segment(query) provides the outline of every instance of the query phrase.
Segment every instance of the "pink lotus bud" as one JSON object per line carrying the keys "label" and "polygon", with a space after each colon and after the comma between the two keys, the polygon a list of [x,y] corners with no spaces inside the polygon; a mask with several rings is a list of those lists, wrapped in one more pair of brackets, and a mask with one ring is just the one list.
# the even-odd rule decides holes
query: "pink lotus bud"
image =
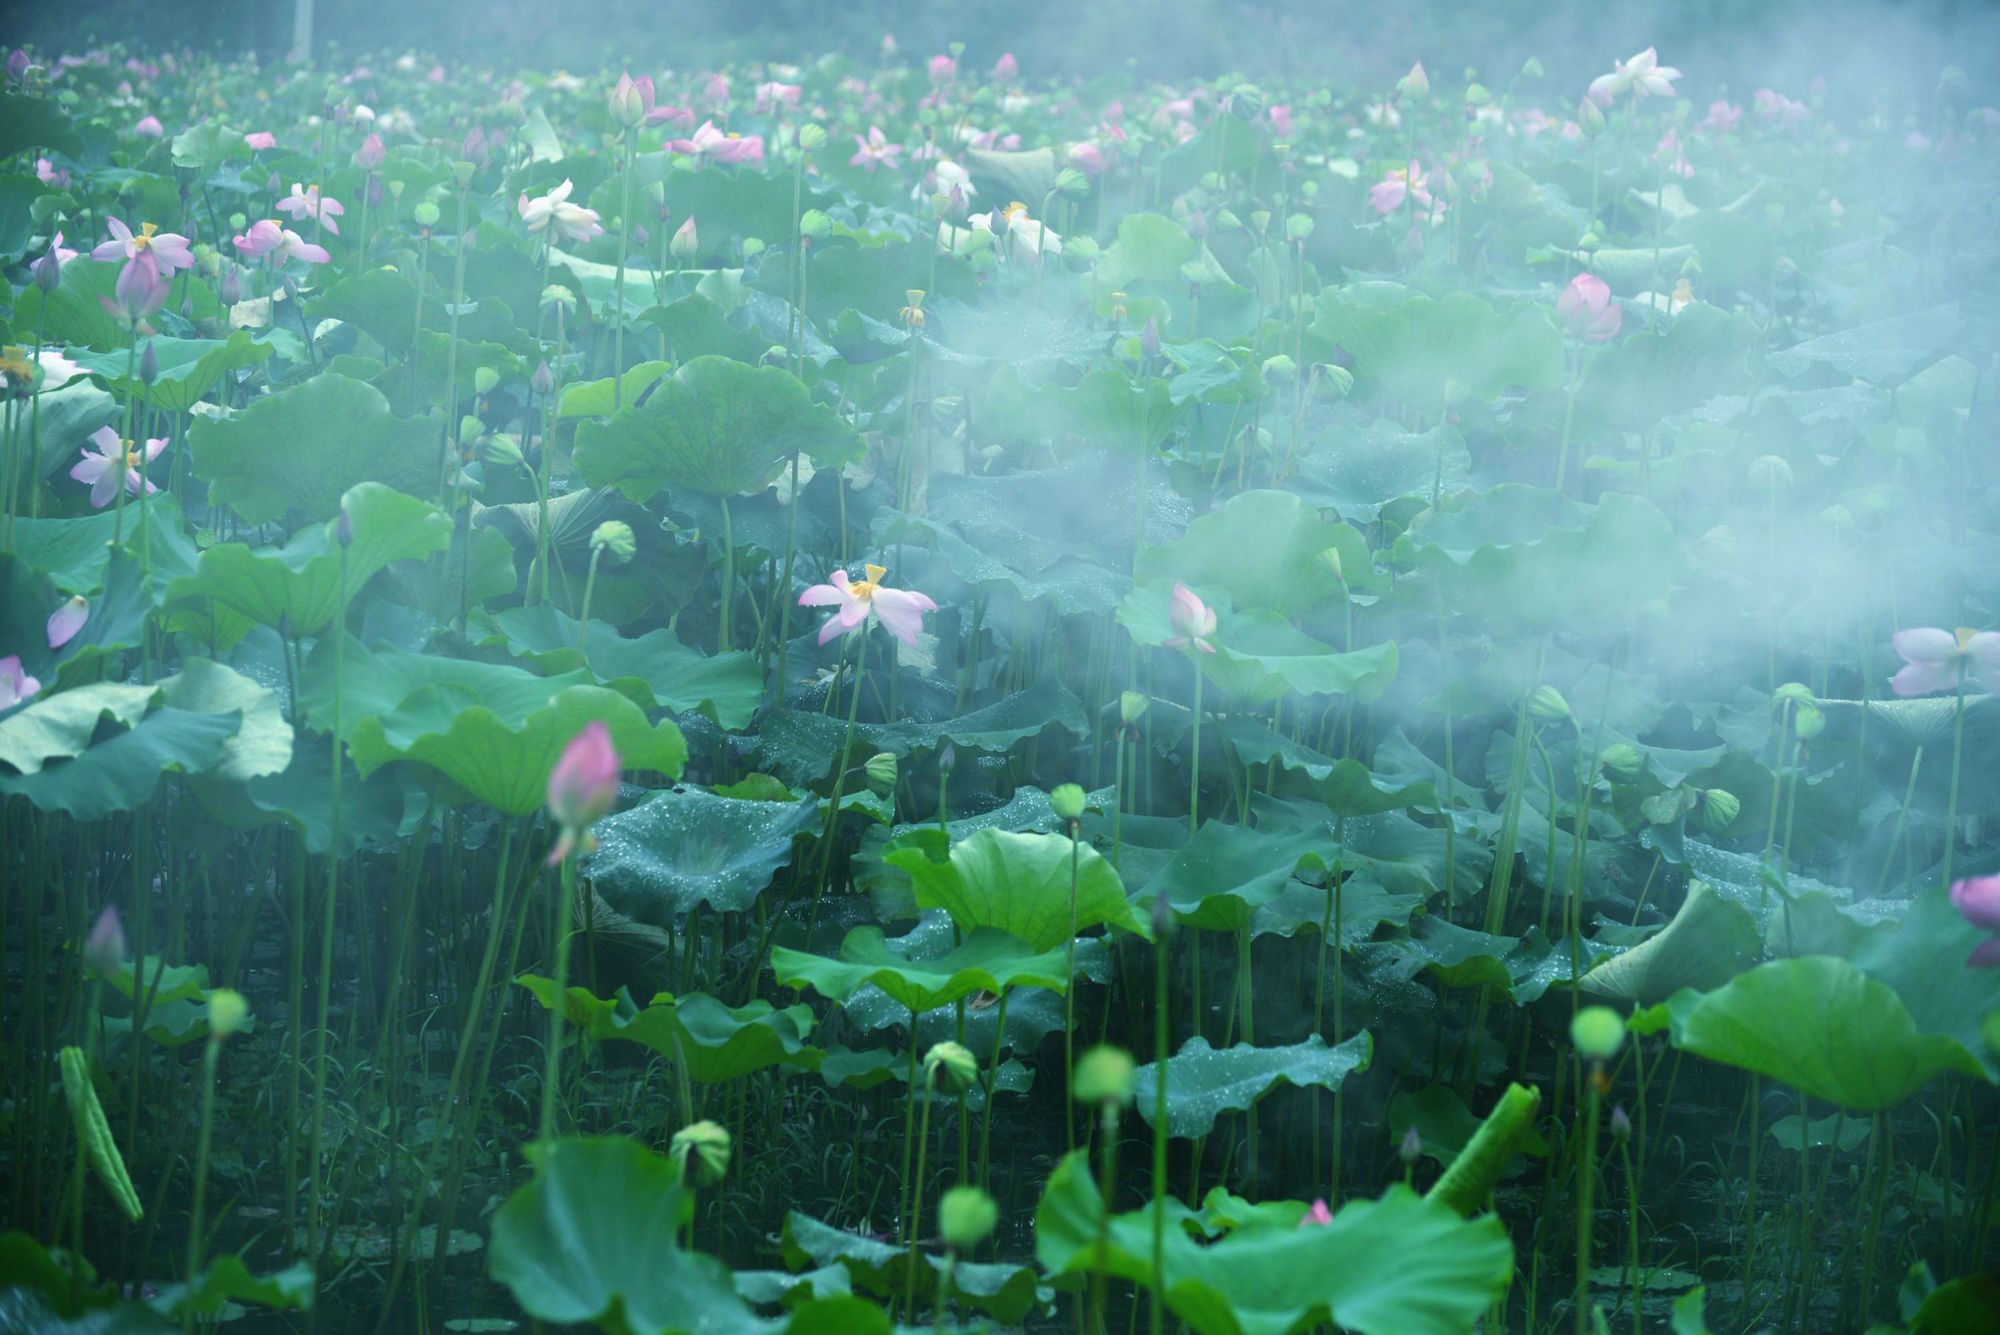
{"label": "pink lotus bud", "polygon": [[107,905],[97,919],[84,944],[83,956],[100,977],[108,979],[118,974],[125,966],[127,959],[127,944],[120,917],[115,907]]}
{"label": "pink lotus bud", "polygon": [[239,271],[234,264],[225,264],[218,291],[218,296],[223,303],[233,306],[242,300],[242,285]]}
{"label": "pink lotus bud", "polygon": [[628,128],[636,126],[644,119],[646,109],[642,100],[637,86],[628,73],[622,73],[617,83],[611,91],[608,99],[611,115],[617,123]]}
{"label": "pink lotus bud", "polygon": [[246,133],[243,138],[246,145],[254,150],[262,150],[276,148],[275,133],[268,131]]}
{"label": "pink lotus bud", "polygon": [[605,723],[593,720],[571,740],[550,776],[547,792],[548,811],[562,831],[548,863],[555,866],[577,849],[587,846],[589,827],[610,811],[616,801],[622,763]]}
{"label": "pink lotus bud", "polygon": [[31,272],[36,287],[45,294],[52,292],[59,286],[61,279],[61,262],[52,243],[50,249],[32,263]]}
{"label": "pink lotus bud", "polygon": [[474,125],[465,136],[461,146],[460,159],[483,167],[489,159],[489,146],[481,127]]}
{"label": "pink lotus bud", "polygon": [[1401,95],[1414,99],[1419,99],[1429,96],[1430,86],[1422,63],[1418,60],[1398,83],[1397,90]]}
{"label": "pink lotus bud", "polygon": [[1162,346],[1160,337],[1157,314],[1148,317],[1141,331],[1140,339],[1142,351],[1147,358],[1154,358],[1160,355]]}
{"label": "pink lotus bud", "polygon": [[677,259],[684,261],[694,258],[698,252],[698,238],[695,219],[691,214],[675,232],[669,244],[670,253]]}
{"label": "pink lotus bud", "polygon": [[993,67],[993,74],[996,79],[1002,81],[1010,81],[1019,76],[1019,66],[1016,57],[1010,52],[1002,55]]}
{"label": "pink lotus bud", "polygon": [[546,396],[551,392],[554,386],[554,378],[548,362],[544,357],[530,377],[530,387],[536,395]]}
{"label": "pink lotus bud", "polygon": [[1557,317],[1566,332],[1587,342],[1601,344],[1618,334],[1622,321],[1622,311],[1619,305],[1611,301],[1609,286],[1595,274],[1582,273],[1572,279],[1557,300]]}
{"label": "pink lotus bud", "polygon": [[164,129],[162,124],[156,116],[146,115],[133,126],[133,133],[138,136],[152,138],[162,138],[164,134]]}
{"label": "pink lotus bud", "polygon": [[157,265],[150,251],[145,251],[126,262],[115,283],[113,298],[101,299],[109,313],[135,323],[159,310],[169,296],[171,286],[159,276]]}
{"label": "pink lotus bud", "polygon": [[354,164],[366,170],[371,171],[381,166],[386,156],[385,147],[378,133],[370,133],[353,156]]}
{"label": "pink lotus bud", "polygon": [[927,65],[928,78],[933,85],[942,85],[950,82],[957,76],[957,63],[950,55],[940,54],[930,58]]}

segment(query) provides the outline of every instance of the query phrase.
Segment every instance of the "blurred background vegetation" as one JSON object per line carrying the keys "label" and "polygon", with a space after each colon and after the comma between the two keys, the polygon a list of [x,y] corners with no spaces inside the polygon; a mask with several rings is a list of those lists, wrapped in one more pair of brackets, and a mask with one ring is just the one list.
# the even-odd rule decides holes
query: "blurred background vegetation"
{"label": "blurred background vegetation", "polygon": [[[1616,57],[1656,44],[1664,61],[1690,72],[1683,89],[1698,102],[1726,92],[1735,97],[1782,77],[1920,98],[1944,65],[1960,64],[1982,85],[2000,64],[2000,4],[1979,0],[1608,0],[1582,4],[1529,0],[1186,0],[1182,3],[943,4],[898,0],[708,0],[317,0],[318,54],[329,65],[365,54],[416,49],[459,64],[595,70],[627,60],[636,70],[690,69],[737,59],[803,61],[833,52],[873,61],[887,32],[912,59],[964,41],[967,61],[980,66],[1011,49],[1029,77],[1173,80],[1237,71],[1248,77],[1283,78],[1290,87],[1384,85],[1417,57],[1444,78],[1474,67],[1494,87],[1504,87],[1531,55],[1544,61],[1552,88],[1576,88]],[[293,0],[95,0],[89,5],[7,0],[0,7],[9,44],[70,51],[113,40],[143,51],[185,47],[281,59],[291,43]]]}

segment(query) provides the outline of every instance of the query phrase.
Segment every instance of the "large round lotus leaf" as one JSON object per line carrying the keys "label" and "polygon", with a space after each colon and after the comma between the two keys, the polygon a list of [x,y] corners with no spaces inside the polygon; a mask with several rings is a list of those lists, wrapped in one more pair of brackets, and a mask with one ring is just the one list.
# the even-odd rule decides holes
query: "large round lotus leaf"
{"label": "large round lotus leaf", "polygon": [[[115,509],[108,507],[103,512],[64,518],[34,518],[20,514],[12,518],[14,546],[12,557],[45,574],[63,594],[91,594],[104,585],[113,550],[111,539],[120,526]],[[148,498],[148,523],[141,529],[134,515],[126,515],[121,542],[135,557],[144,546],[150,555],[150,570],[154,579],[187,575],[194,571],[198,553],[193,542],[185,535],[181,508],[173,494],[164,492]],[[140,542],[142,532],[149,541]]]}
{"label": "large round lotus leaf", "polygon": [[215,777],[239,782],[283,772],[290,764],[294,735],[274,692],[230,668],[206,659],[184,659],[182,672],[159,681],[162,703],[197,714],[241,714],[241,726],[225,745],[218,761],[207,771]]}
{"label": "large round lotus leaf", "polygon": [[188,434],[196,474],[210,482],[210,504],[228,505],[251,524],[273,522],[296,510],[313,519],[331,519],[339,510],[344,493],[359,482],[375,480],[422,498],[435,492],[439,474],[442,425],[436,420],[395,418],[385,397],[371,385],[339,375],[325,374],[261,399],[231,418],[196,418]]}
{"label": "large round lotus leaf", "polygon": [[1903,921],[1890,929],[1869,933],[1852,955],[1852,963],[1872,979],[1893,989],[1908,1008],[1921,1033],[1950,1035],[1980,1058],[1989,1079],[2000,1079],[2000,1024],[1985,1023],[2000,1012],[2000,969],[1965,967],[1965,962],[1990,934],[1967,921],[1944,892],[1933,885],[1919,890],[1908,903]]}
{"label": "large round lotus leaf", "polygon": [[126,377],[127,352],[70,351],[69,356],[80,366],[110,381],[122,394],[132,394],[165,412],[186,413],[227,374],[260,363],[271,355],[271,346],[254,342],[248,331],[237,330],[226,340],[155,337],[143,344],[151,349],[158,364],[158,376],[149,387],[136,375]]}
{"label": "large round lotus leaf", "polygon": [[887,861],[909,873],[918,906],[945,909],[958,926],[968,932],[991,926],[1022,940],[1032,951],[1044,951],[1069,941],[1073,933],[1103,924],[1149,936],[1146,926],[1134,914],[1117,871],[1088,844],[1074,844],[1066,836],[983,829],[953,846],[946,861],[935,861],[923,847],[902,848],[887,855]]}
{"label": "large round lotus leaf", "polygon": [[1590,359],[1577,394],[1576,424],[1598,430],[1645,431],[1665,417],[1719,394],[1729,393],[1745,380],[1745,349],[1756,337],[1753,323],[1705,303],[1693,303],[1668,322],[1662,335],[1627,337],[1603,348]]}
{"label": "large round lotus leaf", "polygon": [[1309,332],[1312,337],[1346,351],[1358,382],[1402,403],[1435,405],[1469,398],[1492,399],[1514,386],[1547,391],[1560,387],[1564,366],[1562,341],[1547,313],[1526,305],[1505,314],[1474,293],[1458,291],[1436,300],[1393,283],[1367,282],[1322,293]]}
{"label": "large round lotus leaf", "polygon": [[1299,497],[1283,491],[1258,490],[1237,494],[1215,511],[1194,520],[1178,540],[1142,550],[1137,571],[1140,581],[1178,581],[1197,588],[1212,586],[1228,590],[1233,606],[1240,609],[1263,608],[1288,617],[1343,595],[1342,580],[1322,554],[1345,543],[1342,525],[1324,519]]}
{"label": "large round lotus leaf", "polygon": [[747,911],[790,858],[796,838],[814,831],[820,820],[817,801],[778,802],[728,798],[697,788],[664,790],[596,825],[599,850],[589,863],[589,875],[597,893],[616,908],[640,920],[666,926],[701,903],[723,911]]}
{"label": "large round lotus leaf", "polygon": [[[1893,1109],[1938,1075],[1950,1071],[1976,1076],[1984,1074],[1978,1062],[1956,1038],[1918,1032],[1909,1010],[1896,993],[1843,959],[1819,956],[1767,962],[1703,997],[1674,1029],[1674,1043],[1683,1050],[1750,1071],[1860,1114]],[[1958,968],[1958,961],[1940,960],[1937,969]]]}
{"label": "large round lotus leaf", "polygon": [[[780,1009],[759,998],[741,1007],[730,1007],[707,994],[659,995],[641,1009],[623,992],[616,998],[598,998],[584,987],[570,987],[563,996],[564,1019],[599,1040],[615,1039],[636,1042],[685,1067],[690,1079],[703,1084],[719,1083],[779,1064],[817,1070],[825,1053],[804,1042],[814,1022],[810,1010],[801,1004]],[[515,979],[549,1009],[554,1009],[554,980],[527,973]]]}
{"label": "large round lotus leaf", "polygon": [[[1270,1048],[1243,1044],[1221,1050],[1213,1049],[1202,1036],[1191,1038],[1167,1063],[1167,1132],[1171,1137],[1187,1139],[1208,1135],[1221,1113],[1246,1111],[1279,1083],[1337,1089],[1350,1073],[1368,1068],[1374,1048],[1369,1033],[1361,1032],[1331,1048],[1316,1034],[1297,1044]],[[1135,1079],[1135,1106],[1149,1125],[1153,1121],[1159,1065],[1156,1061],[1139,1067]]]}
{"label": "large round lotus leaf", "polygon": [[712,1257],[680,1250],[676,1236],[692,1212],[692,1197],[681,1188],[677,1166],[632,1140],[614,1137],[546,1142],[526,1148],[536,1176],[507,1199],[495,1214],[488,1254],[489,1274],[509,1289],[526,1314],[549,1323],[595,1324],[614,1335],[764,1335],[768,1328],[736,1294],[727,1268]]}
{"label": "large round lotus leaf", "polygon": [[[1044,676],[1021,691],[939,723],[908,720],[886,725],[860,724],[849,756],[856,761],[881,750],[901,755],[937,749],[948,742],[963,750],[1004,752],[1020,741],[1057,726],[1079,737],[1088,736],[1089,726],[1080,700],[1063,684]],[[793,786],[806,787],[825,781],[842,753],[846,732],[845,721],[816,710],[775,711],[760,723],[748,759],[751,764]]]}
{"label": "large round lotus leaf", "polygon": [[579,473],[591,486],[615,486],[640,503],[667,487],[726,497],[762,490],[794,453],[807,455],[816,466],[838,467],[857,460],[864,450],[859,434],[831,408],[816,403],[799,379],[777,367],[754,367],[717,356],[694,358],[661,384],[644,403],[623,409],[605,422],[587,421],[579,426],[574,459]]}
{"label": "large round lotus leaf", "polygon": [[1428,500],[1434,490],[1449,496],[1467,485],[1472,475],[1472,456],[1459,430],[1446,424],[1420,432],[1406,431],[1393,419],[1377,419],[1358,429],[1344,413],[1309,414],[1305,424],[1306,443],[1292,488],[1310,503],[1332,508],[1351,521],[1372,522],[1388,504],[1407,496]]}
{"label": "large round lotus leaf", "polygon": [[[699,710],[727,729],[747,727],[763,693],[763,681],[754,654],[738,651],[707,655],[683,643],[665,626],[628,639],[607,623],[593,620],[585,641],[589,669],[598,681],[630,696],[643,707],[678,711]],[[504,609],[487,619],[513,656],[530,659],[543,672],[566,672],[584,665],[577,652],[579,624],[549,602]]]}
{"label": "large round lotus leaf", "polygon": [[905,942],[887,942],[880,927],[862,926],[847,933],[837,960],[778,946],[771,951],[771,967],[779,985],[796,988],[809,987],[833,1001],[842,1003],[866,986],[873,985],[906,1010],[925,1011],[983,992],[998,994],[1013,986],[1037,987],[1059,992],[1066,989],[1067,950],[1052,948],[1038,952],[1006,932],[989,927],[970,930],[961,945],[938,957],[913,957]]}
{"label": "large round lotus leaf", "polygon": [[74,758],[89,746],[101,719],[107,718],[131,728],[143,718],[157,694],[155,687],[105,681],[39,697],[0,721],[0,760],[22,774],[36,774],[47,761]]}
{"label": "large round lotus leaf", "polygon": [[[796,1210],[788,1212],[779,1243],[786,1265],[793,1270],[841,1266],[854,1286],[882,1297],[899,1300],[910,1280],[908,1248],[847,1232]],[[1038,1280],[1033,1268],[1023,1264],[959,1262],[953,1272],[953,1291],[959,1301],[975,1307],[1008,1324],[1018,1323],[1037,1301]],[[914,1289],[920,1301],[935,1293],[946,1262],[942,1256],[920,1251]]]}
{"label": "large round lotus leaf", "polygon": [[1586,991],[1647,1006],[1666,999],[1684,987],[1704,992],[1722,985],[1753,961],[1761,951],[1762,935],[1749,911],[1717,895],[1704,881],[1692,881],[1686,899],[1668,926],[1634,948],[1608,960],[1584,975],[1579,985]]}
{"label": "large round lotus leaf", "polygon": [[1193,837],[1135,894],[1135,902],[1148,903],[1164,896],[1177,921],[1190,926],[1219,931],[1234,931],[1246,925],[1260,909],[1285,891],[1302,864],[1322,872],[1332,865],[1336,846],[1329,829],[1309,829],[1280,834],[1241,825],[1212,821],[1203,824]]}
{"label": "large round lotus leaf", "polygon": [[[1364,1335],[1464,1335],[1506,1290],[1514,1273],[1513,1249],[1497,1216],[1466,1220],[1445,1204],[1426,1200],[1398,1184],[1377,1200],[1350,1200],[1323,1226],[1243,1226],[1214,1243],[1200,1244],[1179,1226],[1165,1230],[1162,1283],[1170,1309],[1197,1335],[1285,1335],[1328,1323]],[[1054,1274],[1102,1272],[1145,1288],[1152,1283],[1152,1211],[1147,1208],[1110,1219],[1108,1245],[1100,1251],[1099,1236],[1104,1209],[1087,1157],[1081,1150],[1064,1158],[1049,1181],[1035,1215],[1035,1251],[1044,1270]]]}
{"label": "large round lotus leaf", "polygon": [[[24,796],[41,811],[63,810],[80,821],[96,820],[117,811],[133,810],[151,798],[161,774],[170,768],[191,774],[204,773],[219,763],[240,722],[239,714],[195,713],[162,705],[148,713],[133,727],[91,744],[61,763],[39,766],[36,772],[0,775],[0,793]],[[25,718],[31,709],[0,724],[0,730]]]}

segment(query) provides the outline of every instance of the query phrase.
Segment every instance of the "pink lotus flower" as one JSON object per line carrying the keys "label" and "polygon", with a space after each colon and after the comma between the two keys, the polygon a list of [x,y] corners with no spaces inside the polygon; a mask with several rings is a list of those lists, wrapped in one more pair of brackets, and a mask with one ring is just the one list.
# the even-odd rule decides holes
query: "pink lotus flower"
{"label": "pink lotus flower", "polygon": [[169,278],[179,270],[193,267],[193,259],[188,238],[179,234],[158,232],[156,224],[145,223],[136,235],[117,217],[108,217],[105,222],[112,239],[99,244],[91,251],[91,258],[98,261],[133,260],[144,254],[151,256],[160,277]]}
{"label": "pink lotus flower", "polygon": [[1718,133],[1729,133],[1733,132],[1744,113],[1741,107],[1722,100],[1710,102],[1706,117],[1696,125],[1696,129]]}
{"label": "pink lotus flower", "polygon": [[993,77],[999,81],[1006,82],[1014,80],[1019,74],[1019,65],[1015,56],[1011,52],[1002,54],[993,67]]}
{"label": "pink lotus flower", "polygon": [[591,721],[567,745],[551,773],[547,788],[547,809],[561,832],[545,863],[555,867],[577,851],[589,852],[596,845],[589,829],[616,804],[622,763],[606,725],[601,721]]}
{"label": "pink lotus flower", "polygon": [[276,148],[276,141],[274,133],[269,131],[247,133],[243,137],[244,143],[253,150],[261,150]]}
{"label": "pink lotus flower", "polygon": [[1105,164],[1102,152],[1096,144],[1086,141],[1069,146],[1066,155],[1066,164],[1090,176],[1095,176],[1104,172]]}
{"label": "pink lotus flower", "polygon": [[[2000,933],[2000,875],[1986,876],[1955,881],[1949,888],[1951,900],[1969,924],[1987,932]],[[2000,935],[1995,935],[1983,942],[1966,961],[1968,967],[2000,967]]]}
{"label": "pink lotus flower", "polygon": [[119,973],[127,964],[128,948],[120,917],[115,906],[107,905],[100,914],[87,937],[82,950],[83,957],[100,977],[108,980]]}
{"label": "pink lotus flower", "polygon": [[856,134],[857,151],[849,160],[849,166],[859,166],[871,173],[881,164],[892,169],[899,167],[899,157],[903,150],[902,144],[888,142],[879,126],[872,126],[866,138]]}
{"label": "pink lotus flower", "polygon": [[138,121],[133,127],[133,133],[138,136],[158,139],[164,137],[164,127],[157,117],[149,114]]}
{"label": "pink lotus flower", "polygon": [[330,234],[339,235],[339,227],[335,220],[345,212],[344,206],[334,199],[321,195],[317,184],[306,186],[294,182],[290,197],[279,200],[276,205],[277,210],[288,214],[296,224],[309,219],[316,219]]}
{"label": "pink lotus flower", "polygon": [[771,81],[758,86],[755,93],[755,110],[760,114],[768,114],[780,107],[797,109],[802,95],[802,85]]}
{"label": "pink lotus flower", "polygon": [[1171,596],[1169,612],[1170,623],[1176,634],[1163,642],[1165,647],[1176,648],[1191,646],[1210,655],[1217,652],[1211,639],[1217,628],[1216,612],[1183,583],[1177,582]]}
{"label": "pink lotus flower", "polygon": [[71,182],[70,174],[67,168],[58,168],[47,158],[38,157],[36,161],[36,175],[39,180],[58,189],[68,189]]}
{"label": "pink lotus flower", "polygon": [[741,136],[716,129],[712,121],[704,121],[691,138],[670,141],[667,146],[673,152],[688,155],[707,157],[724,164],[737,164],[762,161],[764,157],[764,143],[761,135]]}
{"label": "pink lotus flower", "polygon": [[1675,97],[1673,82],[1682,76],[1678,69],[1659,65],[1655,48],[1649,47],[1628,60],[1616,61],[1613,73],[1600,76],[1589,85],[1587,96],[1600,107],[1607,107],[1620,96],[1629,93],[1637,100],[1652,96]]}
{"label": "pink lotus flower", "polygon": [[714,111],[721,111],[727,108],[731,99],[731,82],[726,76],[718,73],[708,75],[704,84],[702,96],[704,102]]}
{"label": "pink lotus flower", "polygon": [[927,72],[930,82],[935,86],[946,84],[955,79],[957,72],[957,63],[949,54],[939,54],[930,58],[927,64]]}
{"label": "pink lotus flower", "polygon": [[7,710],[30,699],[40,691],[41,685],[37,678],[24,674],[19,655],[10,655],[0,659],[0,710]]}
{"label": "pink lotus flower", "polygon": [[574,185],[567,177],[561,184],[542,196],[532,200],[524,193],[519,196],[517,207],[520,216],[528,225],[530,233],[539,233],[551,226],[572,241],[584,242],[604,234],[598,212],[568,201]]}
{"label": "pink lotus flower", "polygon": [[924,613],[938,611],[937,603],[921,592],[891,588],[880,582],[887,568],[871,564],[866,566],[864,581],[851,582],[845,570],[834,570],[830,583],[810,587],[799,596],[800,606],[830,606],[838,609],[821,628],[817,642],[823,645],[836,636],[862,633],[872,615],[901,642],[915,649]]}
{"label": "pink lotus flower", "polygon": [[1963,627],[1950,631],[1934,628],[1907,629],[1894,633],[1892,645],[1905,664],[1890,681],[1893,692],[1900,697],[1918,696],[1945,690],[1957,690],[1969,668],[1978,672],[1989,689],[2000,693],[2000,632],[1976,632]]}
{"label": "pink lotus flower", "polygon": [[83,459],[70,470],[70,478],[91,486],[90,499],[93,508],[103,509],[117,494],[121,475],[128,494],[157,493],[158,487],[143,477],[143,468],[166,448],[167,442],[164,438],[146,440],[143,450],[133,448],[131,442],[121,440],[110,426],[98,428],[89,439],[96,451],[87,446],[83,449]]}
{"label": "pink lotus flower", "polygon": [[1287,139],[1293,135],[1295,129],[1290,105],[1279,104],[1268,107],[1267,117],[1276,134]]}
{"label": "pink lotus flower", "polygon": [[113,296],[99,298],[100,304],[110,314],[134,325],[162,308],[171,290],[170,284],[161,275],[157,261],[150,251],[145,251],[126,262],[115,282]]}
{"label": "pink lotus flower", "polygon": [[1810,110],[1806,105],[1783,95],[1769,88],[1760,88],[1752,95],[1757,118],[1787,131],[1796,129],[1810,116]]}
{"label": "pink lotus flower", "polygon": [[1429,189],[1429,174],[1422,171],[1419,162],[1412,160],[1406,168],[1393,169],[1379,182],[1370,188],[1369,195],[1371,204],[1379,216],[1386,216],[1402,207],[1406,200],[1413,200],[1415,208],[1429,211],[1434,219],[1444,212],[1443,204],[1434,198]]}
{"label": "pink lotus flower", "polygon": [[48,618],[46,628],[48,644],[51,650],[59,649],[72,640],[85,624],[89,616],[88,602],[82,595],[72,597]]}
{"label": "pink lotus flower", "polygon": [[79,252],[64,245],[64,233],[59,230],[53,234],[47,254],[53,257],[55,263],[59,266],[63,265],[76,258]]}
{"label": "pink lotus flower", "polygon": [[1603,279],[1593,274],[1581,273],[1573,278],[1557,299],[1556,308],[1558,320],[1566,332],[1589,343],[1606,343],[1619,332],[1622,322],[1622,308],[1610,299],[1610,289]]}
{"label": "pink lotus flower", "polygon": [[1324,1198],[1316,1198],[1311,1207],[1300,1219],[1298,1227],[1324,1226],[1329,1225],[1333,1222],[1333,1216]]}
{"label": "pink lotus flower", "polygon": [[330,253],[319,245],[307,242],[296,233],[267,218],[253,224],[246,232],[233,238],[232,243],[246,258],[267,258],[273,265],[280,265],[290,259],[298,259],[317,264],[329,263]]}
{"label": "pink lotus flower", "polygon": [[382,165],[386,156],[384,144],[379,134],[371,132],[364,140],[353,156],[353,164],[367,171],[373,171]]}

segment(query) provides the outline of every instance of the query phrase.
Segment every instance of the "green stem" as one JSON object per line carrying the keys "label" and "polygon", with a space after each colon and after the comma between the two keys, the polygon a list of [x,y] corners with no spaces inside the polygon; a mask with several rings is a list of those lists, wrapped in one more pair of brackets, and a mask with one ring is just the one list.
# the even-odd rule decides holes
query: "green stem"
{"label": "green stem", "polygon": [[1077,822],[1072,821],[1069,830],[1071,845],[1069,910],[1069,934],[1066,948],[1064,1057],[1065,1069],[1065,1099],[1064,1118],[1067,1150],[1073,1152],[1075,1148],[1074,1074],[1075,1060],[1073,1047],[1074,1027],[1075,954],[1078,916],[1077,901],[1080,848],[1080,829]]}
{"label": "green stem", "polygon": [[1577,1253],[1576,1290],[1573,1308],[1575,1335],[1592,1335],[1590,1287],[1594,1186],[1596,1173],[1600,1098],[1596,1078],[1601,1072],[1601,1063],[1593,1063],[1591,1078],[1587,1080],[1588,1094],[1584,1138],[1584,1154],[1578,1168]]}
{"label": "green stem", "polygon": [[1194,662],[1195,676],[1193,698],[1190,773],[1190,801],[1189,830],[1191,836],[1198,831],[1198,811],[1200,776],[1200,731],[1202,715],[1202,698],[1203,674],[1199,662]]}
{"label": "green stem", "polygon": [[[727,496],[718,497],[722,523],[723,566],[721,581],[721,598],[718,616],[718,652],[726,653],[733,648],[731,632],[731,616],[735,593],[735,551],[732,521]],[[798,502],[794,498],[794,514]]]}
{"label": "green stem", "polygon": [[628,251],[637,132],[635,127],[627,129],[620,218],[620,241],[613,301],[614,331],[614,354],[612,371],[614,391],[614,412],[622,408],[622,376],[624,368],[623,350],[626,260]]}
{"label": "green stem", "polygon": [[1947,888],[1951,885],[1956,836],[1956,814],[1958,809],[1960,774],[1965,711],[1964,670],[1961,666],[1956,693],[1952,765],[1949,788],[1942,881]]}
{"label": "green stem", "polygon": [[[931,1107],[931,1081],[927,1076],[922,1094],[923,1106],[918,1141],[916,1175],[910,1190],[911,1202],[904,1302],[904,1321],[915,1321],[914,1296],[919,1259],[918,1250],[924,1191],[923,1184],[926,1167],[928,1144],[928,1131]],[[915,1022],[912,1016],[913,1034]]]}
{"label": "green stem", "polygon": [[318,980],[313,1110],[309,1154],[310,1190],[307,1205],[309,1255],[317,1265],[319,1258],[322,1157],[328,1053],[328,1025],[339,880],[341,823],[344,663],[348,602],[347,547],[339,543],[340,551],[338,575],[338,614],[330,627],[334,640],[334,687],[330,734],[331,738],[330,824]]}
{"label": "green stem", "polygon": [[1151,1295],[1149,1325],[1151,1335],[1163,1335],[1165,1309],[1163,1272],[1166,1201],[1168,1193],[1167,1160],[1169,1025],[1169,930],[1163,925],[1157,930],[1154,945],[1155,989],[1155,1028],[1154,1059],[1157,1076],[1154,1096],[1152,1172],[1152,1234]]}
{"label": "green stem", "polygon": [[593,545],[578,622],[578,642],[577,651],[582,664],[587,667],[586,645],[589,622],[589,611],[600,559],[604,548]]}
{"label": "green stem", "polygon": [[575,857],[573,853],[562,864],[552,917],[555,963],[553,979],[556,1004],[550,1011],[550,1029],[545,1056],[545,1068],[537,1139],[549,1142],[554,1134],[561,1075],[564,1015],[572,934],[571,912],[575,883]]}

